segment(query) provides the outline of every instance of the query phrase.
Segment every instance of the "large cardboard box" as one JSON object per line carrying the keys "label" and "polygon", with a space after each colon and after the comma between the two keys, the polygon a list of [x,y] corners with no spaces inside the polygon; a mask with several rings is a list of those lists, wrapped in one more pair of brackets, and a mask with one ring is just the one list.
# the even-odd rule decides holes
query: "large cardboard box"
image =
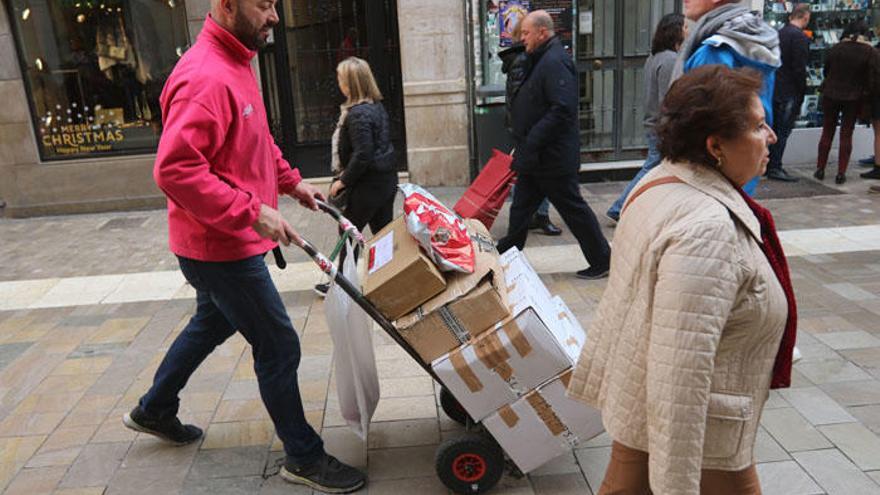
{"label": "large cardboard box", "polygon": [[500,262],[505,273],[505,281],[510,292],[516,288],[516,280],[521,277],[524,282],[530,285],[548,299],[553,297],[527,259],[524,253],[514,246],[500,256]]}
{"label": "large cardboard box", "polygon": [[[555,303],[547,302],[551,307],[539,308],[528,306],[494,328],[480,335],[476,340],[451,352],[432,363],[432,367],[443,384],[474,419],[479,421],[504,405],[512,402],[571,366],[571,361],[549,327],[568,325],[565,321],[558,320]],[[560,328],[554,333],[563,333]]]}
{"label": "large cardboard box", "polygon": [[406,314],[443,291],[446,286],[446,279],[430,259],[422,252],[419,244],[407,230],[404,217],[402,216],[393,221],[366,243],[366,272],[363,287],[365,297],[377,307],[381,313],[390,320],[394,320]]}
{"label": "large cardboard box", "polygon": [[554,335],[561,345],[571,361],[572,364],[576,364],[580,356],[581,351],[586,341],[586,333],[575,316],[560,296],[554,296],[553,300],[555,304],[557,312],[557,317],[563,326],[560,332]]}
{"label": "large cardboard box", "polygon": [[509,315],[503,273],[498,262],[498,255],[488,231],[479,221],[465,220],[469,234],[473,242],[476,259],[474,274],[452,273],[447,276],[447,289],[423,304],[411,313],[397,320],[395,324],[400,334],[416,351],[425,363],[429,363],[474,338]]}
{"label": "large cardboard box", "polygon": [[523,473],[527,473],[558,456],[570,451],[581,442],[587,441],[602,433],[604,429],[599,411],[566,396],[566,391],[572,371],[567,371],[512,404],[505,406],[481,421]]}

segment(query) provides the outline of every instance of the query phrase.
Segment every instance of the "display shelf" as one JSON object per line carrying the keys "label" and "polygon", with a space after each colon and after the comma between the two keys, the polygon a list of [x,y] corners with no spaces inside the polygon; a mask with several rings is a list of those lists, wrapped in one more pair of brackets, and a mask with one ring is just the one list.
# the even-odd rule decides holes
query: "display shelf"
{"label": "display shelf", "polygon": [[[811,19],[806,29],[811,35],[810,52],[807,71],[807,91],[795,126],[800,128],[809,127],[822,127],[822,115],[819,94],[819,89],[824,77],[823,70],[826,56],[829,50],[838,43],[845,27],[852,21],[863,20],[872,28],[869,39],[872,43],[876,40],[875,29],[875,21],[878,17],[878,2],[867,0],[834,1],[824,0],[807,1],[811,6]],[[765,2],[764,19],[775,29],[780,29],[788,23],[788,17],[796,2],[774,2]]]}

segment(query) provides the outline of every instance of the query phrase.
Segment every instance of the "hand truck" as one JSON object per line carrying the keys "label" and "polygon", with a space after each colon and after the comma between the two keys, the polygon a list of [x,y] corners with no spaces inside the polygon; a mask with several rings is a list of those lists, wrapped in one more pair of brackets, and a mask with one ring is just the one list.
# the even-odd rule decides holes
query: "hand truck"
{"label": "hand truck", "polygon": [[[462,435],[447,439],[438,446],[435,457],[435,468],[438,478],[453,492],[461,495],[483,493],[494,487],[500,479],[507,465],[503,449],[485,428],[473,420],[450,392],[443,385],[429,364],[424,363],[413,348],[399,333],[392,323],[347,279],[331,260],[344,244],[345,240],[349,237],[362,247],[365,240],[357,228],[334,207],[323,201],[318,201],[319,209],[334,218],[340,226],[342,237],[334,250],[334,256],[329,258],[318,251],[310,242],[303,238],[301,247],[325,274],[329,276],[364,311],[437,382],[441,384],[440,405],[449,418],[465,426],[466,432]],[[516,473],[516,467],[510,466]]]}

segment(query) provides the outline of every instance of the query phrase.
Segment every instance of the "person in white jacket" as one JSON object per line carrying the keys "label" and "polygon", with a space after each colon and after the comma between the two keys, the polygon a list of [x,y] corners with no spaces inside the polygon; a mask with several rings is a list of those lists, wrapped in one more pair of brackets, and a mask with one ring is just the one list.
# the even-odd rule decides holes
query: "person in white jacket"
{"label": "person in white jacket", "polygon": [[771,387],[789,386],[796,325],[796,306],[786,263],[769,211],[757,204],[741,189],[744,184],[763,173],[769,159],[768,146],[777,140],[758,97],[763,83],[758,71],[713,65],[694,69],[673,84],[665,98],[656,130],[663,162],[650,172],[627,198],[616,233],[609,281],[570,384],[569,395],[599,409],[613,443],[611,459],[599,494],[713,495],[761,493],[752,453],[761,412]]}

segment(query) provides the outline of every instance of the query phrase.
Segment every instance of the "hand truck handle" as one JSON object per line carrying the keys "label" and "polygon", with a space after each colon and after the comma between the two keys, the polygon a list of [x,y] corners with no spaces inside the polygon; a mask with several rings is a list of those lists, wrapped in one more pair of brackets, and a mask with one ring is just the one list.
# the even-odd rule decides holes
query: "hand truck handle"
{"label": "hand truck handle", "polygon": [[348,232],[358,245],[363,246],[365,242],[363,235],[355,226],[352,222],[342,215],[342,213],[335,207],[324,201],[316,199],[316,202],[320,210],[321,210],[333,217],[338,223],[343,232]]}

